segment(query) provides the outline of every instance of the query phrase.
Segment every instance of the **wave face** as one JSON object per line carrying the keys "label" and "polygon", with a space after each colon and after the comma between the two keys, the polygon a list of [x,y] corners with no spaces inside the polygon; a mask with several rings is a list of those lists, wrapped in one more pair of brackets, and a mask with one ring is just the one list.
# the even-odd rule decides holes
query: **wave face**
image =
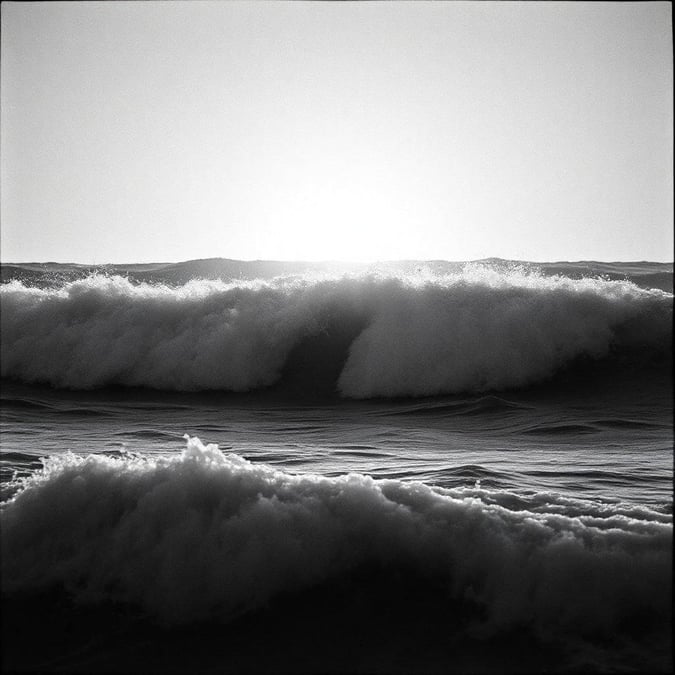
{"label": "wave face", "polygon": [[447,275],[421,271],[415,274],[356,274],[340,276],[300,275],[249,281],[194,280],[178,286],[132,281],[122,276],[94,275],[41,288],[16,279],[0,286],[2,351],[2,377],[65,388],[84,389],[121,385],[185,391],[207,390],[252,391],[294,377],[305,384],[324,378],[323,386],[351,398],[418,396],[522,387],[545,380],[581,358],[597,362],[618,356],[648,360],[669,353],[672,345],[672,293],[639,287],[629,281],[548,276],[524,270],[469,265]]}
{"label": "wave face", "polygon": [[596,503],[543,492],[526,497],[478,488],[441,489],[414,482],[378,480],[354,473],[330,479],[316,474],[294,475],[260,465],[189,438],[181,456],[77,456],[70,454],[49,457],[42,471],[21,480],[13,497],[2,504],[2,585],[4,594],[63,587],[80,602],[120,601],[137,605],[167,626],[208,618],[227,620],[241,612],[259,608],[281,594],[293,593],[344,577],[359,569],[407,570],[428,580],[438,592],[441,603],[465,602],[479,608],[474,626],[483,636],[531,625],[541,634],[620,641],[644,631],[669,629],[671,610],[672,515],[636,505]]}

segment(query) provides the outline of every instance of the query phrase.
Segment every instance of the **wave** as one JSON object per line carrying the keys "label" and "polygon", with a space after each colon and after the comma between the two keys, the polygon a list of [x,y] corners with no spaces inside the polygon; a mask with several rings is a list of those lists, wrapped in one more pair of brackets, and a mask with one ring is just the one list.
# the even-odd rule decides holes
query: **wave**
{"label": "wave", "polygon": [[457,620],[461,608],[470,619],[472,634],[487,637],[528,629],[543,637],[622,644],[667,632],[671,617],[672,515],[646,506],[574,499],[551,493],[524,495],[479,488],[442,489],[415,482],[376,480],[356,473],[333,478],[316,475],[294,475],[253,463],[187,436],[187,447],[180,456],[77,456],[69,453],[48,458],[42,470],[14,482],[15,494],[1,505],[2,591],[7,596],[61,589],[86,607],[109,601],[137,606],[167,628],[202,620],[229,622],[281,599],[288,611],[310,590],[331,586],[339,596],[346,587],[358,594],[391,582],[384,592],[390,604],[401,597],[401,584],[417,578],[439,604],[442,621]]}
{"label": "wave", "polygon": [[454,273],[441,275],[423,271],[410,275],[398,274],[310,275],[233,282],[194,280],[176,288],[162,284],[134,283],[121,276],[94,275],[42,289],[15,280],[0,286],[2,351],[0,356],[2,376],[25,382],[80,389],[121,385],[185,391],[208,390],[251,391],[281,382],[294,382],[298,388],[317,387],[352,398],[418,396],[465,392],[477,393],[526,386],[546,379],[578,360],[601,361],[617,355],[644,362],[671,352],[672,294],[655,289],[643,289],[628,281],[546,276],[522,269],[503,269],[469,265]]}

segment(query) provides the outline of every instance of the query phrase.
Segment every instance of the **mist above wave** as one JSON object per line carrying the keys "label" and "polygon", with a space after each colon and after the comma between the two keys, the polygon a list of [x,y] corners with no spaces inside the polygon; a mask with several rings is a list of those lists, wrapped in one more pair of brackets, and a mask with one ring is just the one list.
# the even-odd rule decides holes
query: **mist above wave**
{"label": "mist above wave", "polygon": [[504,271],[517,267],[530,270],[545,276],[560,275],[575,279],[600,276],[608,280],[628,280],[643,288],[656,288],[673,293],[673,264],[643,261],[625,262],[580,261],[574,262],[547,262],[535,263],[492,258],[470,262],[405,260],[366,263],[331,261],[316,262],[259,260],[247,261],[222,258],[210,258],[171,263],[147,263],[92,265],[65,263],[0,263],[0,278],[2,282],[17,280],[33,286],[54,287],[68,281],[73,281],[95,274],[123,276],[136,283],[164,283],[172,285],[181,285],[195,279],[219,280],[228,282],[261,279],[271,279],[278,276],[321,274],[341,275],[350,274],[410,275],[423,270],[429,274],[440,275],[460,273],[467,264],[487,266]]}
{"label": "mist above wave", "polygon": [[[300,275],[248,281],[193,280],[175,288],[164,284],[134,283],[121,276],[94,275],[42,289],[15,280],[0,286],[2,353],[2,376],[61,387],[92,388],[118,384],[172,390],[219,390],[246,391],[271,386],[290,370],[304,369],[306,376],[338,379],[330,384],[346,397],[416,396],[461,392],[477,392],[524,386],[545,379],[578,357],[601,359],[618,349],[632,348],[652,352],[668,350],[671,342],[672,295],[663,291],[642,289],[630,282],[546,276],[522,269],[504,269],[469,265],[454,273],[442,274],[421,270],[413,274]],[[336,365],[328,372],[320,366],[328,361]]]}

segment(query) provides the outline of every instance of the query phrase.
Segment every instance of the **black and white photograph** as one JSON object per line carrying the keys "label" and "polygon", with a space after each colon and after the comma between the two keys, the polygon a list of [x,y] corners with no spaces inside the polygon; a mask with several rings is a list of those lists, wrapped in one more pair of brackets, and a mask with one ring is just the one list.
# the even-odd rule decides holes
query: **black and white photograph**
{"label": "black and white photograph", "polygon": [[0,70],[0,671],[6,673],[205,675],[441,675],[575,673],[673,673],[673,35],[671,2],[206,0],[84,1],[2,2]]}

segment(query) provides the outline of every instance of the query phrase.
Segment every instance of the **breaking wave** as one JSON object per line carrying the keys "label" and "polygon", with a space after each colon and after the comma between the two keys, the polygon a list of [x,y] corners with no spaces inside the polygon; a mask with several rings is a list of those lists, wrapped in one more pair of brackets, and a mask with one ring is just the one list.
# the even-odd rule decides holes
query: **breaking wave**
{"label": "breaking wave", "polygon": [[476,488],[440,489],[416,482],[377,480],[356,473],[335,478],[313,475],[294,475],[251,462],[190,437],[181,456],[51,456],[42,470],[17,482],[15,494],[2,504],[2,585],[4,594],[63,587],[79,602],[121,601],[137,605],[165,624],[174,625],[205,618],[227,620],[240,613],[261,607],[279,594],[298,592],[345,576],[359,569],[408,570],[432,582],[443,602],[462,601],[481,609],[477,629],[487,634],[533,625],[539,632],[617,637],[640,628],[659,630],[669,625],[671,609],[672,515],[643,506],[592,502],[543,493],[525,496]]}
{"label": "breaking wave", "polygon": [[80,389],[121,385],[185,391],[208,390],[251,391],[292,379],[304,386],[320,385],[350,398],[414,396],[520,388],[546,379],[580,359],[596,361],[619,356],[630,361],[669,353],[672,345],[672,293],[639,287],[629,281],[547,276],[523,270],[501,270],[469,264],[460,271],[446,274],[357,274],[341,276],[302,275],[250,281],[192,280],[180,286],[133,282],[121,276],[94,275],[42,289],[16,280],[1,285],[1,376],[25,382]]}

